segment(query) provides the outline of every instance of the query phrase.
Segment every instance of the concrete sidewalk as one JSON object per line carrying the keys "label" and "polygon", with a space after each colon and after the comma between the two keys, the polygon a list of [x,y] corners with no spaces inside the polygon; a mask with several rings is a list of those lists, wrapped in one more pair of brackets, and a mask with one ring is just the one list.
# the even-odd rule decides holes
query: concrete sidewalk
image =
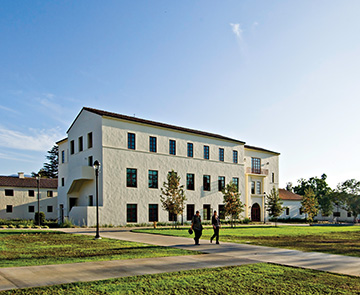
{"label": "concrete sidewalk", "polygon": [[[163,246],[174,247],[183,249],[200,251],[212,255],[195,255],[126,260],[119,260],[39,266],[23,267],[0,268],[0,290],[5,290],[17,288],[33,287],[82,281],[91,281],[129,276],[159,273],[193,269],[229,266],[264,262],[268,262],[291,266],[300,267],[356,276],[360,276],[360,258],[311,252],[305,252],[275,248],[229,243],[211,244],[206,240],[200,240],[201,246],[194,246],[192,238],[185,238],[137,233],[133,233],[126,229],[102,229],[100,233],[102,237],[132,241]],[[95,229],[61,229],[65,232],[90,235],[95,235]]]}

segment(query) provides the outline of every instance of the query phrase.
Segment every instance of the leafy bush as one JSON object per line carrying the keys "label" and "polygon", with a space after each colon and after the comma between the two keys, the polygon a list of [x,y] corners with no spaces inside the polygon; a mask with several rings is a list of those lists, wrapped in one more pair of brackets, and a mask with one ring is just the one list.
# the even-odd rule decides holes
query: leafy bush
{"label": "leafy bush", "polygon": [[71,220],[66,218],[63,223],[60,224],[60,227],[63,228],[72,228],[76,226],[72,223],[72,222]]}
{"label": "leafy bush", "polygon": [[[45,221],[45,213],[43,212],[37,212],[35,213],[34,222],[37,225],[41,224],[39,225],[44,225]],[[40,221],[39,223],[39,219],[40,217]]]}

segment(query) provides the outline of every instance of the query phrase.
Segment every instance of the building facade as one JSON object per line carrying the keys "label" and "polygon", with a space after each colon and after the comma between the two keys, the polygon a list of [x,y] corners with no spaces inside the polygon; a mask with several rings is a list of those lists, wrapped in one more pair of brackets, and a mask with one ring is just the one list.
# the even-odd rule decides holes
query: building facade
{"label": "building facade", "polygon": [[223,196],[221,192],[222,187],[232,181],[236,183],[241,194],[241,200],[246,206],[242,218],[248,217],[255,221],[264,221],[267,217],[264,208],[264,194],[269,192],[274,185],[278,189],[279,175],[279,153],[251,146],[246,146],[245,142],[215,134],[141,119],[89,108],[83,108],[68,130],[66,138],[58,142],[59,150],[58,202],[59,208],[59,219],[69,218],[77,225],[94,225],[96,220],[95,175],[92,165],[96,159],[101,163],[99,178],[99,200],[100,224],[123,225],[129,223],[149,223],[155,221],[166,222],[174,218],[161,208],[160,200],[161,188],[171,170],[176,171],[185,187],[186,207],[183,215],[177,217],[179,221],[190,221],[196,210],[200,211],[204,220],[211,220],[212,210],[217,210],[221,213],[223,209]]}
{"label": "building facade", "polygon": [[58,179],[48,179],[40,178],[39,185],[36,178],[25,177],[23,173],[18,173],[18,177],[6,176],[0,176],[0,219],[34,219],[35,214],[38,210],[38,190],[39,194],[40,212],[45,212],[45,219],[57,219],[58,215],[57,208],[57,193]]}

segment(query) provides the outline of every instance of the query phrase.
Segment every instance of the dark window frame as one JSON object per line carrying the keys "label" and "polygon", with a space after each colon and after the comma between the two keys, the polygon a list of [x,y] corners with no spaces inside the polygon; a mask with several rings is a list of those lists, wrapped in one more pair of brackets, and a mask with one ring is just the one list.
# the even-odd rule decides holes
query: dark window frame
{"label": "dark window frame", "polygon": [[209,175],[203,175],[203,190],[206,191],[211,191],[211,176]]}
{"label": "dark window frame", "polygon": [[49,190],[47,192],[47,197],[53,197],[53,191]]}
{"label": "dark window frame", "polygon": [[239,192],[239,178],[237,177],[233,177],[232,180],[232,182],[236,185],[237,189],[237,192]]}
{"label": "dark window frame", "polygon": [[193,143],[187,143],[187,157],[189,157],[193,158],[194,155],[193,150]]}
{"label": "dark window frame", "polygon": [[224,161],[224,148],[219,148],[219,161],[225,162]]}
{"label": "dark window frame", "polygon": [[158,204],[149,204],[149,222],[158,222],[159,220],[158,208],[159,208]]}
{"label": "dark window frame", "polygon": [[14,190],[12,189],[5,189],[5,196],[14,196]]}
{"label": "dark window frame", "polygon": [[209,154],[210,156],[210,147],[206,145],[204,145],[204,159],[208,160],[210,159]]}
{"label": "dark window frame", "polygon": [[35,211],[35,206],[33,205],[29,205],[28,208],[28,213],[34,213]]}
{"label": "dark window frame", "polygon": [[[48,205],[47,208],[47,213],[53,213],[53,206],[52,205]],[[50,210],[49,211],[49,209],[50,209]]]}
{"label": "dark window frame", "polygon": [[137,204],[127,204],[127,213],[126,217],[127,219],[127,223],[137,223]]}
{"label": "dark window frame", "polygon": [[70,143],[70,153],[72,156],[75,152],[75,144],[74,140],[71,140]]}
{"label": "dark window frame", "polygon": [[65,162],[65,152],[63,149],[61,152],[61,163],[64,164]]}
{"label": "dark window frame", "polygon": [[149,139],[149,151],[152,152],[156,153],[157,151],[157,138],[152,136],[150,136]]}
{"label": "dark window frame", "polygon": [[28,197],[35,197],[35,190],[28,190]]}
{"label": "dark window frame", "polygon": [[87,148],[89,149],[93,147],[93,136],[92,132],[89,132],[87,135]]}
{"label": "dark window frame", "polygon": [[6,205],[6,213],[13,213],[13,205]]}
{"label": "dark window frame", "polygon": [[225,176],[219,176],[218,179],[218,191],[222,191],[223,188],[225,188]]}
{"label": "dark window frame", "polygon": [[78,139],[78,148],[79,152],[82,152],[83,150],[83,136],[80,136]]}
{"label": "dark window frame", "polygon": [[175,140],[171,140],[170,138],[169,143],[169,154],[172,155],[176,155],[176,142]]}
{"label": "dark window frame", "polygon": [[156,170],[149,170],[148,173],[148,187],[154,189],[158,189],[158,171]]}
{"label": "dark window frame", "polygon": [[253,157],[251,159],[251,173],[257,174],[261,174],[261,158],[257,158]]}
{"label": "dark window frame", "polygon": [[186,189],[189,190],[195,190],[195,174],[191,173],[187,173],[186,185]]}
{"label": "dark window frame", "polygon": [[237,164],[238,162],[238,151],[234,150],[233,151],[233,163]]}
{"label": "dark window frame", "polygon": [[133,168],[127,168],[126,175],[126,186],[132,188],[136,188],[137,186],[137,169]]}
{"label": "dark window frame", "polygon": [[128,132],[128,149],[135,150],[136,148],[136,137],[135,133],[132,133]]}
{"label": "dark window frame", "polygon": [[186,212],[187,216],[186,214],[187,221],[191,221],[193,217],[195,214],[195,204],[187,204],[186,207]]}

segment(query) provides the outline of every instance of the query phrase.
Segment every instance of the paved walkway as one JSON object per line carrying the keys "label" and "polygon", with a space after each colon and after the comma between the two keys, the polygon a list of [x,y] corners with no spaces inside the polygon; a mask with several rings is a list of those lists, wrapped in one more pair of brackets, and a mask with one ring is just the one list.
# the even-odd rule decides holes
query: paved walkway
{"label": "paved walkway", "polygon": [[[133,233],[126,229],[105,229],[100,231],[100,236],[111,238],[179,248],[184,249],[201,251],[210,255],[196,255],[126,260],[118,260],[95,262],[24,267],[0,268],[0,290],[50,285],[83,281],[90,281],[138,275],[159,273],[202,268],[208,268],[264,262],[268,262],[291,266],[313,269],[355,276],[360,276],[360,258],[311,252],[305,252],[266,247],[231,243],[211,244],[206,240],[200,240],[201,245],[194,247],[192,238],[186,238],[156,235]],[[90,235],[95,235],[94,229],[63,229],[67,232]]]}

